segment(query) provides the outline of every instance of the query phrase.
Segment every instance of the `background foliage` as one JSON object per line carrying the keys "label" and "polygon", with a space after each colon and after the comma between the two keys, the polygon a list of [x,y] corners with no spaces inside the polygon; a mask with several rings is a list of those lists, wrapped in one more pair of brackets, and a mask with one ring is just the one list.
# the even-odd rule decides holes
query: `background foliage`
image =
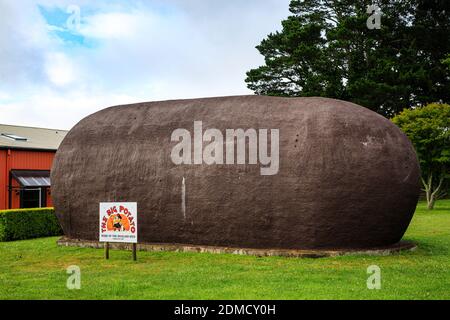
{"label": "background foliage", "polygon": [[[257,47],[266,60],[264,65],[248,71],[246,81],[249,88],[258,94],[281,96],[323,96],[351,101],[360,104],[388,117],[398,113],[404,108],[435,102],[450,102],[450,60],[446,60],[450,51],[450,0],[401,0],[361,1],[339,0],[334,1],[320,0],[294,0],[289,4],[292,15],[282,22],[282,30],[268,35]],[[367,12],[367,5],[377,3],[381,9],[381,29],[369,29],[365,23],[371,14]]]}

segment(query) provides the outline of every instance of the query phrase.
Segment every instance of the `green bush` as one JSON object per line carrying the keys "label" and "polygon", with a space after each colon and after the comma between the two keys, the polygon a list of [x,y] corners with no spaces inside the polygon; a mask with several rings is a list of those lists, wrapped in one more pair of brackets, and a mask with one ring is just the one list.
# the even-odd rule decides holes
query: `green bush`
{"label": "green bush", "polygon": [[1,210],[0,213],[0,241],[8,241],[25,239],[49,236],[62,235],[62,230],[55,215],[53,208],[34,208],[32,209],[23,209]]}

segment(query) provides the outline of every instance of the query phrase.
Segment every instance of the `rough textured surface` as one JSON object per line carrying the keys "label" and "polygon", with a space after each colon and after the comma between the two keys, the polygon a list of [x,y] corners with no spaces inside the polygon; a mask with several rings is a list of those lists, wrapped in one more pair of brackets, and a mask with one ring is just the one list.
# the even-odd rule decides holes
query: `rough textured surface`
{"label": "rough textured surface", "polygon": [[[158,243],[178,243],[215,246],[257,248],[314,249],[382,247],[396,243],[401,239],[413,215],[419,194],[419,166],[411,143],[401,131],[387,119],[363,107],[347,102],[323,98],[285,98],[254,96],[233,97],[153,102],[107,108],[82,120],[67,134],[56,155],[52,171],[52,194],[56,211],[66,236],[75,239],[98,240],[98,203],[105,201],[138,201],[139,242]],[[280,168],[277,175],[260,176],[260,165],[174,165],[170,159],[171,150],[176,143],[169,140],[174,129],[183,128],[193,131],[194,120],[203,120],[203,129],[216,128],[223,132],[227,129],[250,128],[280,129]],[[186,192],[186,212],[182,210],[182,180],[184,176]]]}

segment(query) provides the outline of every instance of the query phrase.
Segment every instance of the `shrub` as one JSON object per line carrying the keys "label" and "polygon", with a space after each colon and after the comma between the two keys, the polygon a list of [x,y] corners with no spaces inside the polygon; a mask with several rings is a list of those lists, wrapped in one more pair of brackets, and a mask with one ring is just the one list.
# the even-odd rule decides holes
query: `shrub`
{"label": "shrub", "polygon": [[0,213],[0,241],[8,241],[25,239],[49,236],[62,235],[62,230],[55,215],[53,208],[34,208],[32,209],[23,209],[1,210]]}

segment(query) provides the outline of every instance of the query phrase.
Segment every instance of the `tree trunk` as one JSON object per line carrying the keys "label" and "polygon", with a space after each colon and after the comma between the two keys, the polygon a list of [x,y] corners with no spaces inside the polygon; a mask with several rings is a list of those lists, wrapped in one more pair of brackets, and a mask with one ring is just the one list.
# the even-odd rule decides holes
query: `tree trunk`
{"label": "tree trunk", "polygon": [[435,199],[432,195],[430,200],[427,200],[427,209],[430,210],[434,209]]}
{"label": "tree trunk", "polygon": [[440,177],[438,185],[434,188],[433,187],[433,177],[431,173],[429,177],[428,178],[426,182],[422,176],[421,178],[425,193],[426,193],[427,207],[428,210],[433,210],[435,202],[438,199],[439,195],[439,191],[444,180],[443,176]]}

